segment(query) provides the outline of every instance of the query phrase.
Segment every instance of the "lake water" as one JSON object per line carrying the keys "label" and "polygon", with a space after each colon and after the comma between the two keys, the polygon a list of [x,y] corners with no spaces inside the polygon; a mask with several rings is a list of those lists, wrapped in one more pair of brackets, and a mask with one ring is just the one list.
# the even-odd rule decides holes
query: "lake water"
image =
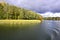
{"label": "lake water", "polygon": [[60,40],[60,21],[55,21],[49,20],[45,20],[41,23],[31,27],[24,28],[20,29],[22,28],[15,29],[17,30],[11,30],[13,29],[9,30],[0,30],[0,40]]}

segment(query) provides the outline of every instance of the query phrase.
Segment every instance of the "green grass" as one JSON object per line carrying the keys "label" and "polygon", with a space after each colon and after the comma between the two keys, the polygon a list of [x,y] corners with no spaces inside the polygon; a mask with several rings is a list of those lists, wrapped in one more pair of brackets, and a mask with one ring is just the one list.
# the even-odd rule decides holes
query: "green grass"
{"label": "green grass", "polygon": [[0,20],[0,29],[11,29],[24,28],[31,27],[36,25],[40,23],[42,21],[38,20]]}

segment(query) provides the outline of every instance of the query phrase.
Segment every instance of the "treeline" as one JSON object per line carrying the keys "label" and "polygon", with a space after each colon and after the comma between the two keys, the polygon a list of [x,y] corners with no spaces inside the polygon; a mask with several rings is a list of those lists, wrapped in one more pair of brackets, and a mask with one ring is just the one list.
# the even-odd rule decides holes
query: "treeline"
{"label": "treeline", "polygon": [[29,10],[24,10],[26,9],[21,8],[11,5],[4,3],[0,3],[0,19],[26,19],[30,20],[33,19],[42,20],[42,16],[38,14],[36,14],[36,13]]}
{"label": "treeline", "polygon": [[45,17],[42,19],[47,20],[60,20],[60,17]]}

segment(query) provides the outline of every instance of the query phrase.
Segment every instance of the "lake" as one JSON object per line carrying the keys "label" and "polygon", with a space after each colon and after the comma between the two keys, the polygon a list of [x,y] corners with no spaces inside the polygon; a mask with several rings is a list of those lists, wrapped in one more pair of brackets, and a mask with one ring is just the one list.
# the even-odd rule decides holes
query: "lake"
{"label": "lake", "polygon": [[60,21],[48,20],[44,20],[43,22],[38,24],[34,26],[29,27],[31,26],[24,28],[20,28],[16,29],[12,28],[15,30],[9,29],[11,30],[3,30],[5,29],[1,30],[0,31],[0,40],[60,40]]}

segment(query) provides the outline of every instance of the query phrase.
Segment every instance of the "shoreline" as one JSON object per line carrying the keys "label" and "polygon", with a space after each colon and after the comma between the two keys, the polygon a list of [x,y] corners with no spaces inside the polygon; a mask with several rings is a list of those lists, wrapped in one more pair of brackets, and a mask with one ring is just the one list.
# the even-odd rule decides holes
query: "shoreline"
{"label": "shoreline", "polygon": [[21,24],[24,25],[35,24],[41,23],[41,21],[39,20],[0,20],[0,25],[18,25],[16,24],[21,25]]}

